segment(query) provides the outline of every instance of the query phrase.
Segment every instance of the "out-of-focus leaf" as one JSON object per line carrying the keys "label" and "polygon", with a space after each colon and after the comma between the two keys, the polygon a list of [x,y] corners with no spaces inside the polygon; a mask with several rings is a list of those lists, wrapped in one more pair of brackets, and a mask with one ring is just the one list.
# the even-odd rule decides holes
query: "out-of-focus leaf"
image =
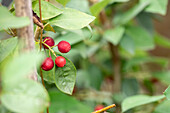
{"label": "out-of-focus leaf", "polygon": [[64,6],[71,0],[55,0]]}
{"label": "out-of-focus leaf", "polygon": [[144,9],[149,3],[149,1],[144,1],[146,2],[140,2],[132,8],[131,9],[127,11],[122,14],[122,13],[116,16],[115,15],[114,22],[116,24],[125,24],[132,19]]}
{"label": "out-of-focus leaf", "polygon": [[[150,34],[153,34],[154,32],[153,19],[152,21],[153,17],[152,19],[152,14],[144,12],[141,12],[137,17],[137,19],[138,23],[148,31],[149,31]],[[147,20],[147,21],[146,22],[146,20]]]}
{"label": "out-of-focus leaf", "polygon": [[49,107],[49,99],[47,91],[46,91],[42,85],[37,82],[27,79],[23,79],[21,80],[9,87],[3,87],[3,91],[1,95],[1,100],[2,104],[6,106],[6,107],[12,111],[16,112],[25,113],[36,113],[43,112],[48,105]]}
{"label": "out-of-focus leaf", "polygon": [[102,1],[97,3],[92,6],[91,6],[90,10],[92,14],[92,16],[93,14],[96,18],[100,12],[110,3],[110,0],[102,0]]}
{"label": "out-of-focus leaf", "polygon": [[16,46],[18,41],[17,37],[13,38],[12,38],[4,40],[0,40],[0,62],[1,62],[13,51]]}
{"label": "out-of-focus leaf", "polygon": [[123,49],[132,54],[134,54],[135,49],[135,45],[133,39],[129,37],[129,36],[125,34],[122,38],[120,42],[120,45]]}
{"label": "out-of-focus leaf", "polygon": [[170,99],[170,86],[165,90],[164,94],[169,101]]}
{"label": "out-of-focus leaf", "polygon": [[32,70],[33,69],[36,67],[36,62],[38,67],[38,64],[39,66],[44,56],[42,54],[38,54],[33,52],[29,53],[26,53],[14,58],[9,62],[11,63],[6,64],[3,71],[2,70],[2,74],[3,84],[5,85],[9,85],[13,84],[18,82],[16,81],[22,80],[20,79],[26,78],[26,77]]}
{"label": "out-of-focus leaf", "polygon": [[122,104],[122,112],[124,112],[128,110],[138,106],[143,105],[157,101],[162,99],[166,96],[162,95],[158,96],[154,96],[140,95],[135,95],[137,96],[132,96],[125,99]]}
{"label": "out-of-focus leaf", "polygon": [[51,104],[49,110],[50,113],[68,112],[69,113],[91,113],[92,111],[93,110],[89,107],[83,104],[74,98],[74,97],[66,95],[60,92],[54,91],[49,91],[50,98],[51,100]]}
{"label": "out-of-focus leaf", "polygon": [[62,15],[58,16],[54,18],[49,21],[50,24],[58,26],[65,29],[71,29],[69,30],[73,29],[71,30],[76,29],[80,29],[84,27],[89,25],[95,18],[95,17],[84,13],[74,9],[69,8],[65,8],[64,10],[63,8],[63,12]]}
{"label": "out-of-focus leaf", "polygon": [[162,47],[169,48],[170,48],[170,40],[168,38],[164,38],[163,36],[156,34],[158,35],[155,35],[154,39],[156,44]]}
{"label": "out-of-focus leaf", "polygon": [[[147,6],[149,7],[146,7],[145,11],[153,13],[158,13],[164,15],[166,14],[168,4],[168,0],[149,0],[152,2]],[[142,2],[147,2],[145,0]]]}
{"label": "out-of-focus leaf", "polygon": [[116,27],[114,29],[110,29],[106,31],[105,30],[104,37],[105,39],[110,42],[114,45],[117,45],[120,41],[123,35],[125,30],[124,27],[120,26]]}
{"label": "out-of-focus leaf", "polygon": [[[57,16],[63,13],[64,12],[60,9],[59,9],[52,4],[48,2],[42,0],[41,3],[42,18],[42,20],[46,20]],[[40,17],[39,10],[39,1],[34,1],[32,4],[32,8],[36,14]]]}
{"label": "out-of-focus leaf", "polygon": [[168,85],[169,85],[170,81],[170,71],[167,71],[163,72],[157,72],[153,73],[154,78],[155,77],[164,83]]}
{"label": "out-of-focus leaf", "polygon": [[29,18],[27,17],[18,17],[14,16],[10,13],[6,7],[2,6],[0,6],[0,31],[4,29],[13,28],[20,28],[26,26],[30,24]]}
{"label": "out-of-focus leaf", "polygon": [[134,41],[135,47],[136,49],[145,50],[150,50],[154,48],[154,44],[153,37],[144,29],[140,27],[134,26],[128,26],[126,29],[126,34],[131,37]]}
{"label": "out-of-focus leaf", "polygon": [[127,96],[132,96],[137,94],[139,90],[139,85],[136,79],[130,78],[132,79],[124,79],[122,84],[122,88],[123,92],[125,95],[125,96],[129,97]]}
{"label": "out-of-focus leaf", "polygon": [[[87,0],[72,0],[69,2],[68,3],[66,6],[70,8],[76,9],[83,12],[87,13],[90,12],[89,9],[89,4]],[[81,6],[81,7],[80,8],[80,6]]]}
{"label": "out-of-focus leaf", "polygon": [[169,108],[170,104],[170,101],[164,101],[158,105],[155,109],[153,113],[170,113],[170,106]]}
{"label": "out-of-focus leaf", "polygon": [[76,69],[74,65],[69,59],[65,58],[66,59],[66,63],[64,67],[57,67],[55,73],[55,83],[58,89],[65,93],[70,94],[72,94],[72,90],[73,91],[76,80]]}

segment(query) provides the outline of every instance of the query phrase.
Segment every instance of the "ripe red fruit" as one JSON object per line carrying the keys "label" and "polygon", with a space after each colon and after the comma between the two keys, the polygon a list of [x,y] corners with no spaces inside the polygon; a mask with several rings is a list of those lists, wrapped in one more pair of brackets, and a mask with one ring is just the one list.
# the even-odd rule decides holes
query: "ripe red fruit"
{"label": "ripe red fruit", "polygon": [[64,67],[64,66],[66,63],[66,59],[64,57],[60,56],[58,56],[57,58],[56,56],[55,63],[58,67]]}
{"label": "ripe red fruit", "polygon": [[[43,42],[46,44],[51,47],[55,45],[55,43],[53,39],[54,38],[48,37],[47,37],[43,39]],[[48,47],[43,44],[43,45],[45,49],[50,49]],[[46,42],[44,42],[44,41],[45,41]]]}
{"label": "ripe red fruit", "polygon": [[69,42],[65,41],[60,41],[58,44],[58,50],[62,53],[66,53],[70,51],[71,50],[71,46]]}
{"label": "ripe red fruit", "polygon": [[51,70],[54,66],[54,62],[53,62],[52,58],[49,58],[49,57],[45,59],[41,66],[42,69],[46,71],[47,71]]}
{"label": "ripe red fruit", "polygon": [[95,111],[97,111],[104,108],[104,106],[102,105],[98,105],[95,107]]}

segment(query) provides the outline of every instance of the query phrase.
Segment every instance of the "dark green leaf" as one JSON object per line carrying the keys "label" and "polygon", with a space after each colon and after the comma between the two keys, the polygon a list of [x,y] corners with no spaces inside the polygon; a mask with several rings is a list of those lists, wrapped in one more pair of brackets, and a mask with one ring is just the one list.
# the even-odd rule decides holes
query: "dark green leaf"
{"label": "dark green leaf", "polygon": [[11,38],[4,40],[0,40],[0,62],[2,62],[15,48],[17,44],[18,40],[16,37],[15,38]]}
{"label": "dark green leaf", "polygon": [[[59,9],[52,4],[48,2],[42,0],[41,3],[42,18],[42,20],[46,20],[57,16],[63,13],[64,12],[60,9]],[[36,1],[32,3],[32,8],[36,14],[40,17],[39,10],[39,1]]]}
{"label": "dark green leaf", "polygon": [[134,54],[135,48],[134,40],[127,35],[124,35],[121,40],[120,42],[120,46],[128,52],[132,54]]}
{"label": "dark green leaf", "polygon": [[140,95],[135,95],[137,96],[132,96],[125,99],[122,104],[122,112],[124,112],[128,110],[138,106],[143,105],[157,101],[162,99],[166,96],[162,95],[158,96],[154,96]]}
{"label": "dark green leaf", "polygon": [[125,24],[132,19],[144,9],[149,3],[149,1],[144,1],[146,2],[140,2],[135,6],[129,10],[125,12],[122,14],[122,13],[116,16],[115,15],[114,22],[116,24]]}
{"label": "dark green leaf", "polygon": [[106,31],[105,30],[104,37],[105,39],[110,42],[114,45],[120,44],[119,43],[123,35],[125,30],[124,27],[119,26],[117,27],[113,28],[115,29],[110,29]]}
{"label": "dark green leaf", "polygon": [[0,6],[0,30],[11,28],[20,28],[26,26],[30,24],[29,18],[27,17],[16,17],[11,14],[6,7]]}
{"label": "dark green leaf", "polygon": [[50,113],[57,113],[62,112],[66,113],[64,112],[73,113],[91,113],[92,111],[93,110],[89,107],[76,100],[75,98],[67,95],[60,92],[54,91],[49,91],[49,93],[51,100],[51,104],[49,109]]}
{"label": "dark green leaf", "polygon": [[92,16],[79,11],[74,9],[69,8],[65,8],[64,10],[63,8],[63,14],[54,18],[50,20],[50,24],[58,26],[65,29],[80,29],[88,25],[96,18]]}
{"label": "dark green leaf", "polygon": [[76,69],[74,65],[69,59],[65,58],[66,60],[66,65],[63,67],[58,67],[56,68],[55,77],[55,83],[58,89],[65,93],[70,94],[72,94],[72,90],[73,91],[76,79]]}

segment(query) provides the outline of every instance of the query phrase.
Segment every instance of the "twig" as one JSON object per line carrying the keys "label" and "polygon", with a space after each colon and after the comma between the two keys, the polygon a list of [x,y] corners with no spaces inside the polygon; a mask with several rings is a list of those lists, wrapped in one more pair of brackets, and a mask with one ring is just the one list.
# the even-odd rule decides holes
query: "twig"
{"label": "twig", "polygon": [[111,105],[97,111],[91,113],[100,113],[105,111],[111,108],[116,107],[116,105],[114,104]]}

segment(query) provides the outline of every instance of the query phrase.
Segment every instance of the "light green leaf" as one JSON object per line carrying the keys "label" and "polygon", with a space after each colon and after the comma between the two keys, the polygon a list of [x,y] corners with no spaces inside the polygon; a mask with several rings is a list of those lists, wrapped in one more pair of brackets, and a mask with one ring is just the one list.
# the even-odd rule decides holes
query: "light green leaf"
{"label": "light green leaf", "polygon": [[[147,7],[146,7],[145,11],[153,13],[158,13],[164,15],[165,15],[167,11],[168,1],[169,0],[150,0],[151,2],[149,6]],[[145,2],[147,1],[142,1]]]}
{"label": "light green leaf", "polygon": [[169,108],[170,104],[170,101],[165,101],[161,103],[155,108],[155,109],[153,113],[170,113],[170,106]]}
{"label": "light green leaf", "polygon": [[2,62],[15,48],[17,44],[18,40],[16,37],[15,38],[11,38],[4,40],[0,40],[0,62]]}
{"label": "light green leaf", "polygon": [[71,0],[55,0],[64,6]]}
{"label": "light green leaf", "polygon": [[166,96],[162,95],[158,96],[154,96],[140,95],[135,95],[137,96],[132,96],[125,99],[122,104],[122,112],[124,112],[128,110],[138,106],[143,105],[157,101],[162,99]]}
{"label": "light green leaf", "polygon": [[170,99],[170,86],[165,90],[164,94],[169,101]]}
{"label": "light green leaf", "polygon": [[89,15],[74,9],[68,8],[66,8],[62,11],[64,11],[62,15],[56,17],[50,20],[50,24],[58,26],[65,29],[80,29],[88,25],[96,18],[94,17]]}
{"label": "light green leaf", "polygon": [[[63,13],[64,12],[60,9],[59,9],[52,4],[48,2],[42,0],[41,3],[42,18],[42,20],[46,20],[57,16]],[[36,14],[40,17],[39,10],[39,3],[40,2],[36,1],[32,3],[32,8]]]}
{"label": "light green leaf", "polygon": [[144,29],[140,27],[134,26],[128,26],[126,29],[126,34],[132,38],[134,42],[135,46],[136,49],[145,50],[150,50],[154,48],[154,44],[153,37],[151,37],[151,35]]}
{"label": "light green leaf", "polygon": [[91,107],[88,106],[80,102],[73,97],[71,96],[69,96],[60,92],[54,91],[49,91],[50,98],[51,100],[51,104],[49,108],[49,112],[52,113],[57,113],[62,112],[66,113],[64,112],[71,113],[91,113],[92,111]]}
{"label": "light green leaf", "polygon": [[170,40],[169,39],[157,34],[157,35],[154,36],[155,43],[160,46],[162,47],[169,48],[170,48]]}
{"label": "light green leaf", "polygon": [[[72,0],[69,2],[68,3],[66,6],[66,7],[76,9],[82,12],[89,13],[90,12],[89,7],[89,2],[86,0]],[[80,8],[80,6],[81,6],[81,7]]]}
{"label": "light green leaf", "polygon": [[144,1],[146,2],[140,2],[132,8],[129,10],[125,12],[115,16],[114,21],[115,24],[125,24],[132,19],[144,9],[149,3],[149,1]]}
{"label": "light green leaf", "polygon": [[6,7],[0,6],[0,30],[11,28],[20,28],[26,26],[30,24],[29,18],[27,17],[18,17],[14,16],[10,13]]}
{"label": "light green leaf", "polygon": [[170,81],[170,71],[164,71],[166,72],[162,71],[164,72],[157,72],[153,73],[154,78],[155,77],[164,83],[168,85],[169,85]]}
{"label": "light green leaf", "polygon": [[104,37],[105,39],[110,42],[114,45],[117,45],[120,41],[123,35],[125,30],[124,27],[120,26],[116,27],[114,29],[110,29],[106,31],[105,30]]}
{"label": "light green leaf", "polygon": [[15,57],[6,65],[5,66],[4,71],[3,69],[2,74],[3,84],[8,86],[8,85],[16,83],[21,79],[26,78],[26,77],[28,74],[29,73],[36,67],[36,62],[38,67],[38,64],[39,66],[43,58],[43,55],[42,54],[38,54],[34,52],[30,52],[32,53],[26,53],[21,55],[17,57]]}
{"label": "light green leaf", "polygon": [[90,10],[92,14],[92,16],[93,14],[96,18],[100,12],[110,3],[110,0],[102,0],[102,1],[97,3],[92,6],[91,6]]}
{"label": "light green leaf", "polygon": [[65,93],[70,94],[72,94],[72,90],[73,91],[76,79],[76,69],[74,65],[69,59],[65,58],[66,60],[66,65],[63,67],[58,67],[56,68],[55,77],[55,83],[58,89]]}
{"label": "light green leaf", "polygon": [[37,82],[27,79],[23,79],[19,81],[18,80],[17,84],[13,84],[13,85],[7,88],[3,88],[3,91],[1,97],[1,101],[3,105],[9,109],[14,112],[25,113],[39,113],[44,111],[47,106],[49,106],[49,99],[47,91],[46,91],[42,85]]}

